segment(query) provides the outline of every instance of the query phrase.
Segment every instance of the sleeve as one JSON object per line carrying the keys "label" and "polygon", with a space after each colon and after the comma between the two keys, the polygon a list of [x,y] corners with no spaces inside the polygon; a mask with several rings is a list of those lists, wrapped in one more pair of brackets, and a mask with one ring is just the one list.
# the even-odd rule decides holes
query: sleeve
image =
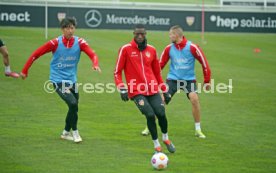
{"label": "sleeve", "polygon": [[169,55],[170,47],[172,46],[168,45],[163,51],[161,55],[159,63],[161,68],[162,69],[163,69],[169,60],[170,59]]}
{"label": "sleeve", "polygon": [[27,76],[28,75],[28,71],[31,66],[35,60],[36,60],[43,55],[47,53],[52,51],[53,52],[55,51],[58,45],[58,43],[56,39],[52,39],[54,40],[51,40],[40,47],[34,51],[28,59],[23,68],[21,72]]}
{"label": "sleeve", "polygon": [[194,44],[191,44],[191,52],[196,59],[198,60],[202,67],[204,78],[204,83],[209,83],[211,78],[211,71],[207,60],[203,52],[200,47]]}
{"label": "sleeve", "polygon": [[158,57],[156,51],[155,52],[154,59],[152,63],[152,66],[153,72],[160,88],[163,91],[161,92],[166,92],[167,90],[166,84],[164,83],[162,78],[160,65],[158,59]]}
{"label": "sleeve", "polygon": [[125,88],[125,86],[122,79],[122,70],[124,70],[126,62],[126,54],[125,47],[121,47],[123,48],[120,48],[117,61],[116,64],[115,70],[114,73],[114,77],[115,83],[117,87],[117,88],[122,89],[120,88]]}
{"label": "sleeve", "polygon": [[99,65],[98,61],[98,57],[94,51],[88,44],[84,39],[81,38],[77,41],[79,41],[79,43],[81,51],[85,52],[85,53],[90,59],[93,63],[93,67],[98,67]]}

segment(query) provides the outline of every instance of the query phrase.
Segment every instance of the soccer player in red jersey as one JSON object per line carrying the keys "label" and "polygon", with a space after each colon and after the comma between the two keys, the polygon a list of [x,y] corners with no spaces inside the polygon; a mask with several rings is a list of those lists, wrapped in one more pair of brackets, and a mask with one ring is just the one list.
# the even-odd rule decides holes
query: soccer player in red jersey
{"label": "soccer player in red jersey", "polygon": [[[121,99],[124,101],[133,100],[137,107],[138,107],[142,114],[144,114],[147,120],[147,125],[151,134],[154,145],[155,152],[161,152],[161,146],[158,140],[157,127],[156,128],[155,116],[157,117],[159,125],[161,129],[162,133],[162,138],[163,142],[166,146],[169,152],[174,153],[175,151],[175,147],[169,139],[168,134],[168,124],[165,112],[165,107],[158,89],[162,90],[164,95],[167,95],[166,86],[163,82],[161,75],[161,71],[158,60],[156,50],[153,46],[147,44],[145,27],[142,25],[137,25],[134,30],[134,39],[129,43],[125,45],[120,48],[115,70],[114,75],[116,86],[120,89]],[[127,84],[126,88],[124,84],[122,78],[122,71],[124,71],[125,76]]]}

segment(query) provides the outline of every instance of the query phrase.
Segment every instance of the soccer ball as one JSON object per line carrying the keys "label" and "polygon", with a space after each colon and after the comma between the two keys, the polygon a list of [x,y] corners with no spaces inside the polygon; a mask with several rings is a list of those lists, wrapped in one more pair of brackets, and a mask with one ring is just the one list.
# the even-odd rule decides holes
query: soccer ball
{"label": "soccer ball", "polygon": [[152,157],[151,159],[151,163],[154,168],[158,170],[165,169],[167,167],[169,159],[168,158],[164,153],[158,152],[160,153],[155,153]]}

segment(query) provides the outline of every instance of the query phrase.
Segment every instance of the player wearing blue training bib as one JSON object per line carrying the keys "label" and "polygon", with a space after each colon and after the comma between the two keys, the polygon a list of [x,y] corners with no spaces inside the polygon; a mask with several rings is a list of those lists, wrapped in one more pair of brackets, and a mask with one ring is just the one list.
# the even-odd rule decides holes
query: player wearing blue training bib
{"label": "player wearing blue training bib", "polygon": [[[65,122],[65,127],[61,135],[61,139],[72,140],[77,143],[82,141],[77,127],[78,117],[78,106],[79,94],[77,88],[77,67],[80,57],[81,51],[85,52],[89,57],[93,63],[93,69],[97,71],[102,72],[98,64],[98,57],[94,52],[89,46],[84,39],[74,36],[76,21],[74,18],[67,17],[61,21],[61,28],[63,35],[51,40],[36,50],[29,58],[22,70],[21,75],[24,80],[28,75],[28,71],[34,61],[43,55],[51,51],[53,55],[50,65],[50,80],[54,85],[54,87],[59,96],[63,99],[69,108],[67,114]],[[69,132],[72,128],[72,134]]]}
{"label": "player wearing blue training bib", "polygon": [[170,28],[169,36],[172,43],[165,48],[161,56],[160,61],[160,66],[162,70],[170,59],[170,68],[169,72],[167,76],[167,83],[169,87],[168,95],[164,98],[167,105],[173,96],[179,89],[184,90],[192,105],[192,113],[194,118],[195,124],[195,135],[200,138],[205,138],[206,136],[202,133],[200,125],[200,106],[198,97],[197,93],[195,69],[195,59],[201,64],[204,76],[204,86],[208,90],[210,89],[210,85],[211,71],[209,65],[205,56],[201,49],[196,45],[191,42],[184,37],[182,28],[179,26],[174,26]]}

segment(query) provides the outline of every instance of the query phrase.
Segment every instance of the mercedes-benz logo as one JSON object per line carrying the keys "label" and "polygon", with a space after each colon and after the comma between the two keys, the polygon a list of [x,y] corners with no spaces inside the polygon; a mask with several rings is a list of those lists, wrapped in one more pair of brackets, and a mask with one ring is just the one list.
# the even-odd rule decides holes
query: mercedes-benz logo
{"label": "mercedes-benz logo", "polygon": [[85,23],[90,27],[96,27],[100,25],[102,21],[102,17],[101,13],[97,10],[88,10],[90,11],[86,12],[85,17]]}

